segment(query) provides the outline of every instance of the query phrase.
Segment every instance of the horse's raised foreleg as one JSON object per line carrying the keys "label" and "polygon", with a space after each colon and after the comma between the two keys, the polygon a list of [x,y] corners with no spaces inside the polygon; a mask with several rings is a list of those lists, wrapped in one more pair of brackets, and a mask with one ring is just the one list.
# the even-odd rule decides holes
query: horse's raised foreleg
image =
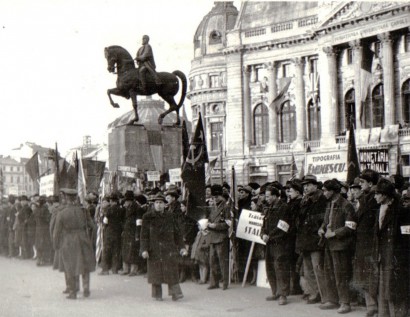
{"label": "horse's raised foreleg", "polygon": [[117,95],[118,96],[122,96],[122,95],[121,91],[117,88],[112,88],[114,89],[108,89],[107,92],[108,98],[109,96],[110,103],[114,108],[118,108],[120,107],[118,103],[114,103],[113,98],[112,100],[111,94]]}
{"label": "horse's raised foreleg", "polygon": [[137,94],[136,90],[132,89],[130,89],[129,93],[132,101],[132,105],[134,110],[135,115],[135,119],[134,122],[138,122],[139,120],[138,109],[137,98]]}

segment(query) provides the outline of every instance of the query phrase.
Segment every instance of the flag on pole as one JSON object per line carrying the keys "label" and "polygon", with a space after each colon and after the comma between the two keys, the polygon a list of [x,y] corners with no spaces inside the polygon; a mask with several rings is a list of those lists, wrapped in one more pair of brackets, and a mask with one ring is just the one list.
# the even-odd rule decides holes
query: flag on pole
{"label": "flag on pole", "polygon": [[54,164],[54,175],[55,173],[54,182],[54,195],[57,196],[59,195],[60,187],[60,176],[59,159],[59,155],[57,145],[57,141],[55,144],[54,158],[53,156]]}
{"label": "flag on pole", "polygon": [[270,106],[271,109],[272,105],[277,113],[278,112],[280,111],[280,107],[283,102],[285,99],[285,95],[287,92],[291,83],[291,78],[287,78],[284,80],[286,80],[284,85],[283,87],[277,96],[275,97]]}
{"label": "flag on pole", "polygon": [[217,157],[211,161],[208,165],[206,171],[205,183],[208,184],[212,183],[211,182],[211,175],[214,168],[216,164],[218,158]]}
{"label": "flag on pole", "polygon": [[37,151],[27,162],[25,165],[26,172],[27,172],[32,180],[36,183],[40,175],[39,166],[39,156]]}
{"label": "flag on pole", "polygon": [[362,50],[362,58],[360,72],[360,87],[361,91],[360,110],[360,120],[363,125],[363,115],[365,109],[366,101],[372,78],[372,67],[374,55],[374,52],[370,49],[369,45],[363,45]]}
{"label": "flag on pole", "polygon": [[203,211],[200,207],[204,207],[206,205],[205,198],[205,163],[209,162],[206,144],[206,140],[203,126],[201,113],[199,113],[198,120],[194,135],[193,135],[185,161],[182,167],[181,177],[189,193],[189,198],[187,204],[187,214],[192,218],[196,220],[202,219]]}
{"label": "flag on pole", "polygon": [[87,193],[86,188],[86,182],[84,170],[82,161],[82,154],[80,150],[80,154],[79,159],[77,156],[78,164],[78,177],[77,186],[78,194],[81,204],[84,204]]}
{"label": "flag on pole", "polygon": [[348,168],[347,171],[347,176],[346,181],[349,185],[353,183],[355,178],[359,176],[360,174],[360,166],[357,154],[356,144],[355,143],[355,139],[354,124],[352,123],[350,124],[349,133],[348,151],[347,160],[347,164]]}
{"label": "flag on pole", "polygon": [[401,152],[400,142],[399,142],[397,147],[397,158],[396,175],[404,176],[403,175],[403,164]]}
{"label": "flag on pole", "polygon": [[182,160],[182,164],[184,163],[188,154],[189,150],[189,138],[186,123],[184,119],[182,126],[182,151],[183,155]]}
{"label": "flag on pole", "polygon": [[292,160],[290,168],[290,180],[294,179],[297,175],[298,171],[294,155],[292,152]]}

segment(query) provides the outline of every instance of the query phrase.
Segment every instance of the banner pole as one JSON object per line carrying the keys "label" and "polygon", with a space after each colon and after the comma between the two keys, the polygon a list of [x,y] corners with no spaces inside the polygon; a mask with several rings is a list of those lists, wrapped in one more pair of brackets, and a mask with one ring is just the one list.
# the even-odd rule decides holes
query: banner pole
{"label": "banner pole", "polygon": [[254,249],[255,243],[253,240],[251,246],[248,256],[245,271],[242,284],[242,287],[245,287],[246,282],[249,269],[251,262]]}

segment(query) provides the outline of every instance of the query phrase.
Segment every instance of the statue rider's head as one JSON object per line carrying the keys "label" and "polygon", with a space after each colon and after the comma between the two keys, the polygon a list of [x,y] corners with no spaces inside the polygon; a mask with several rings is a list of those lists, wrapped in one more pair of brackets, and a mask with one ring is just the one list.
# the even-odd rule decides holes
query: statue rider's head
{"label": "statue rider's head", "polygon": [[149,40],[149,36],[148,35],[144,35],[142,39],[142,43],[143,45],[148,44]]}

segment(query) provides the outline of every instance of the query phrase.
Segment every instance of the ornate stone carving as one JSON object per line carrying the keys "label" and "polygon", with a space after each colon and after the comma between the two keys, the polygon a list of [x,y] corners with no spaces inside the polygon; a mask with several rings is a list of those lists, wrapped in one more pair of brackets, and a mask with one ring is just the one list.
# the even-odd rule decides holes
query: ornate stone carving
{"label": "ornate stone carving", "polygon": [[323,51],[328,57],[332,56],[336,56],[338,52],[339,51],[337,47],[333,46],[325,46],[327,47],[323,47]]}

